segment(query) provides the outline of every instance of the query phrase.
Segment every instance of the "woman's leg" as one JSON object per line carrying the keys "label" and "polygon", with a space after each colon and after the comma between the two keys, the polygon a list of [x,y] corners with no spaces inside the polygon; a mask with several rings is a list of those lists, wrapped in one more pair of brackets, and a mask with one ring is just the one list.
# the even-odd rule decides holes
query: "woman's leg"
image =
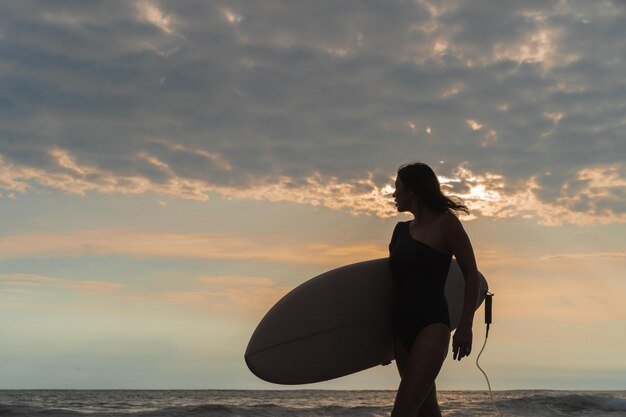
{"label": "woman's leg", "polygon": [[398,336],[394,336],[394,354],[396,365],[401,379],[405,368],[406,361],[408,354],[404,346]]}
{"label": "woman's leg", "polygon": [[[441,417],[441,413],[437,399],[435,382],[430,391],[418,413],[417,417]],[[395,335],[394,342],[394,355],[396,364],[400,377],[402,377],[405,367],[407,356],[407,352],[404,346],[398,337]]]}
{"label": "woman's leg", "polygon": [[436,394],[436,387],[434,382],[433,385],[429,393],[421,407],[416,417],[442,417]]}
{"label": "woman's leg", "polygon": [[391,417],[416,417],[423,404],[428,400],[427,407],[424,412],[433,408],[432,403],[436,401],[436,392],[433,388],[435,379],[447,355],[450,336],[450,329],[444,323],[435,323],[426,327],[419,332],[406,359],[400,385],[396,397]]}

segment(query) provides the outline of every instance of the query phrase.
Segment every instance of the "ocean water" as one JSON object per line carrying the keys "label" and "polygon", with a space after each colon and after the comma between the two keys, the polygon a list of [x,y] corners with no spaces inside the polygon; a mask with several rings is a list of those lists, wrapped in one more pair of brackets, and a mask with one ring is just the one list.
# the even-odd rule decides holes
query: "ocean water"
{"label": "ocean water", "polygon": [[[210,417],[225,416],[233,417],[242,416],[304,416],[308,417],[355,416],[389,416],[395,391],[333,391],[311,390],[271,391],[243,390],[0,390],[0,417],[44,416],[49,417],[74,416],[107,417],[120,416],[165,417],[206,416]],[[525,390],[493,392],[500,415],[494,408],[488,391],[443,391],[438,393],[443,416],[522,416],[526,417],[559,416],[576,416],[611,417],[626,416],[626,391],[572,391]]]}

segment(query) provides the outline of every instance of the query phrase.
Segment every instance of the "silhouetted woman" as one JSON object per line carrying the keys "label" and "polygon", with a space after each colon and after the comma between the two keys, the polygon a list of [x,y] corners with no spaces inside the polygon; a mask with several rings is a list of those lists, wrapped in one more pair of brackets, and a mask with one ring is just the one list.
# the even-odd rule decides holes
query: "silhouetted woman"
{"label": "silhouetted woman", "polygon": [[469,238],[454,211],[469,212],[466,206],[447,197],[441,191],[439,181],[430,167],[422,163],[412,163],[399,168],[395,183],[394,198],[398,212],[410,212],[415,216],[413,220],[397,223],[391,238],[389,263],[397,286],[397,292],[393,312],[394,346],[396,362],[401,378],[391,417],[441,416],[436,394],[435,379],[439,372],[448,351],[451,329],[444,288],[452,256],[456,258],[465,278],[465,300],[461,319],[453,338],[453,359],[460,359],[470,354],[472,341],[472,324],[478,293],[478,273],[474,254]]}

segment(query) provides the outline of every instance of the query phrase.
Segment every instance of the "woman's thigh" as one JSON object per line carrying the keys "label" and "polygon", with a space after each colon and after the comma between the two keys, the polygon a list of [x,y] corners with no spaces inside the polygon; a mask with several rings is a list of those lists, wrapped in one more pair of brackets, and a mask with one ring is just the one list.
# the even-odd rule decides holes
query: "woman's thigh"
{"label": "woman's thigh", "polygon": [[407,358],[408,354],[403,344],[398,336],[394,336],[394,353],[396,365],[400,376],[402,378]]}
{"label": "woman's thigh", "polygon": [[412,375],[416,375],[433,376],[433,382],[448,352],[450,337],[450,331],[447,325],[440,323],[435,323],[427,326],[420,330],[416,336],[405,361],[405,372],[410,371]]}
{"label": "woman's thigh", "polygon": [[450,336],[450,329],[444,323],[436,323],[426,327],[418,333],[404,363],[402,378],[396,399],[396,406],[400,409],[407,411],[412,415],[416,415],[421,406],[430,399],[430,393],[437,375],[447,355]]}

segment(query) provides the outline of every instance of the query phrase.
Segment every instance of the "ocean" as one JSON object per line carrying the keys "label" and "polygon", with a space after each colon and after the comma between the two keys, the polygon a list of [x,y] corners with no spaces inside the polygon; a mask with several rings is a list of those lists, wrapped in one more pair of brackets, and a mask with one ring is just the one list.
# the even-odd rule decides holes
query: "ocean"
{"label": "ocean", "polygon": [[[338,416],[389,416],[395,391],[361,391],[283,390],[266,391],[254,390],[0,390],[0,417],[27,416],[63,417],[68,416],[112,417],[117,416],[165,417],[206,416],[210,417],[285,416],[327,417]],[[609,417],[626,416],[626,391],[563,391],[541,390],[494,391],[494,399],[501,414],[494,408],[488,391],[442,391],[438,393],[443,416],[517,416],[521,417],[564,416],[578,416]]]}

